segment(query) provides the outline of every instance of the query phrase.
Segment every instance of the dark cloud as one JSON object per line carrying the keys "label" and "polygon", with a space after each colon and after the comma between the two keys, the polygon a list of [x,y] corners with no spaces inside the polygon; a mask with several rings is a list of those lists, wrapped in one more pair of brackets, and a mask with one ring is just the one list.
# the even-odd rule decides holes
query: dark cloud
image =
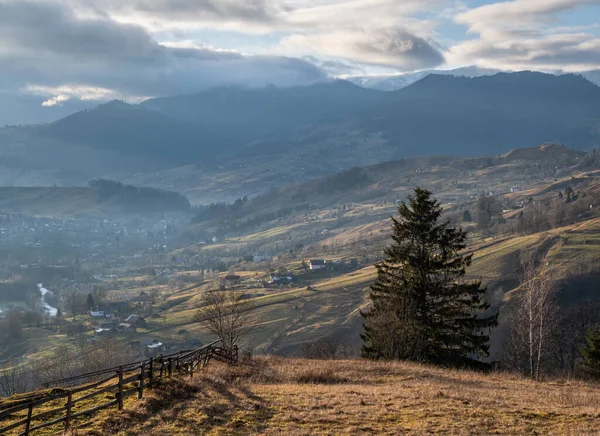
{"label": "dark cloud", "polygon": [[82,19],[66,6],[59,4],[22,1],[0,1],[0,89],[17,89],[33,85],[52,87],[66,84],[109,88],[124,96],[153,96],[193,92],[215,86],[233,84],[256,86],[271,84],[281,86],[310,83],[324,78],[324,72],[311,63],[297,59],[275,56],[245,56],[234,51],[223,51],[204,46],[182,47],[167,47],[156,42],[146,30],[139,26],[118,23],[106,17]]}
{"label": "dark cloud", "polygon": [[405,70],[413,70],[436,67],[444,63],[445,61],[443,54],[424,39],[402,29],[389,29],[370,33],[363,40],[355,42],[354,49],[357,53],[361,54],[372,63],[379,64],[383,66],[395,66],[400,67]]}

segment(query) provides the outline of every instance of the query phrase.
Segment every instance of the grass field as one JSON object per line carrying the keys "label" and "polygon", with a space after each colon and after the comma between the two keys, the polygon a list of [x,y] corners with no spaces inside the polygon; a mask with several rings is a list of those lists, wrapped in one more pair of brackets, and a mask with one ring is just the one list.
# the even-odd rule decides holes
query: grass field
{"label": "grass field", "polygon": [[454,370],[448,370],[400,362],[388,363],[359,360],[323,361],[277,358],[262,358],[234,367],[213,363],[194,380],[175,379],[167,382],[139,402],[129,402],[122,413],[111,412],[100,415],[73,433],[77,435],[252,434],[291,435],[384,434],[443,434],[454,435],[477,434],[564,434],[579,435],[600,433],[600,387],[595,384],[562,380],[535,382],[516,376],[504,374],[483,374]]}

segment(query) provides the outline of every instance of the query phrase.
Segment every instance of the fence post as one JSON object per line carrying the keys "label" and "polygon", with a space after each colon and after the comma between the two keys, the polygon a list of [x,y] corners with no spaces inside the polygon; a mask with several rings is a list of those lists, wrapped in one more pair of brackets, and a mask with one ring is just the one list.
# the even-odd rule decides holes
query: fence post
{"label": "fence post", "polygon": [[168,358],[168,376],[171,377],[172,373],[172,358]]}
{"label": "fence post", "polygon": [[118,374],[119,379],[118,384],[117,403],[118,409],[120,412],[123,408],[123,367],[119,365]]}
{"label": "fence post", "polygon": [[175,370],[178,371],[180,370],[180,358],[179,355],[176,359],[176,361]]}
{"label": "fence post", "polygon": [[68,392],[66,408],[65,428],[67,431],[70,427],[71,423],[70,424],[71,419],[72,403],[72,392],[70,391]]}
{"label": "fence post", "polygon": [[159,379],[162,379],[163,377],[164,363],[164,361],[161,355],[160,360],[160,366],[159,375]]}
{"label": "fence post", "polygon": [[26,426],[24,434],[26,436],[30,435],[29,434],[30,428],[32,415],[33,409],[33,404],[31,403],[28,408],[28,412]]}
{"label": "fence post", "polygon": [[138,395],[138,399],[140,399],[143,397],[144,383],[145,372],[146,366],[145,362],[142,362],[141,367],[140,375],[139,388]]}
{"label": "fence post", "polygon": [[153,388],[153,369],[154,369],[153,365],[154,363],[154,359],[150,359],[149,366],[149,375],[148,388],[151,389]]}

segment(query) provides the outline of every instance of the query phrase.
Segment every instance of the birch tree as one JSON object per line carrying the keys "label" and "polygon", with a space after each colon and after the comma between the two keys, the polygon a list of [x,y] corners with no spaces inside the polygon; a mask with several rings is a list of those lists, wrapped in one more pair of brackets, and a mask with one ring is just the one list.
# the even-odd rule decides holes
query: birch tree
{"label": "birch tree", "polygon": [[512,367],[519,367],[532,378],[538,380],[540,379],[542,362],[547,351],[552,331],[556,328],[558,307],[556,301],[556,297],[558,289],[550,268],[547,264],[536,269],[534,260],[528,260],[521,265],[523,271],[520,286],[510,326],[508,352]]}

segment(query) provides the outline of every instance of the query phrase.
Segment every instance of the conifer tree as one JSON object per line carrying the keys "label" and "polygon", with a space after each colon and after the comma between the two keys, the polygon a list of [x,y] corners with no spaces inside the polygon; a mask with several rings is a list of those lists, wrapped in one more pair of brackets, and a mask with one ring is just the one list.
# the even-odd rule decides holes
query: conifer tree
{"label": "conifer tree", "polygon": [[585,369],[592,373],[596,376],[600,376],[600,326],[596,326],[588,331],[585,337],[586,342],[581,351],[583,356]]}
{"label": "conifer tree", "polygon": [[398,218],[392,218],[393,243],[385,249],[386,260],[377,265],[377,279],[371,287],[370,296],[373,305],[363,314],[364,324],[362,355],[367,358],[402,359],[459,367],[486,368],[490,365],[477,360],[482,356],[488,356],[490,330],[497,325],[497,315],[484,316],[490,306],[485,300],[485,290],[480,281],[464,281],[464,275],[472,260],[472,255],[460,253],[466,247],[467,231],[451,228],[449,220],[441,220],[442,208],[426,189],[415,188],[414,194],[398,207]]}
{"label": "conifer tree", "polygon": [[87,309],[90,310],[94,309],[95,305],[95,302],[93,297],[91,293],[88,293],[87,299],[86,302]]}

